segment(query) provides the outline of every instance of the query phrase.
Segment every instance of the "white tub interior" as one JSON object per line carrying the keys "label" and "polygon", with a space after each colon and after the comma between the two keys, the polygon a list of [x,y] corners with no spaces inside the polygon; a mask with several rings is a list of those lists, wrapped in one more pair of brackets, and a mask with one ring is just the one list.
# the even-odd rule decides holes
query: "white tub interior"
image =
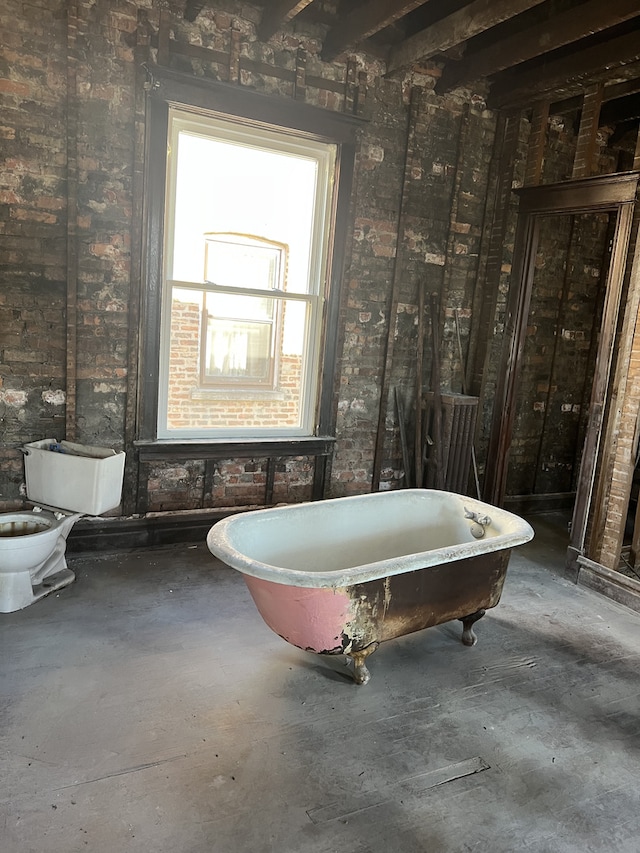
{"label": "white tub interior", "polygon": [[[321,580],[303,579],[301,573],[328,576],[357,570],[358,580],[393,574],[523,543],[532,537],[533,531],[524,520],[508,512],[463,496],[440,491],[413,489],[329,500],[251,512],[225,519],[213,527],[208,538],[210,550],[228,564],[255,576],[275,579],[274,572],[285,582],[319,585]],[[465,509],[492,517],[483,538],[477,541],[471,533],[471,522],[465,515]]]}

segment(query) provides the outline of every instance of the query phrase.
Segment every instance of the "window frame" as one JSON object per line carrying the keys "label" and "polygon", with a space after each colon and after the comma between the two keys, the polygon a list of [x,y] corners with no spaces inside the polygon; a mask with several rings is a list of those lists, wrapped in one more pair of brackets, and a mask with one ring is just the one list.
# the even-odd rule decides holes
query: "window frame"
{"label": "window frame", "polygon": [[[161,439],[180,439],[228,437],[233,438],[264,436],[312,436],[316,427],[319,378],[319,356],[322,333],[323,305],[327,284],[326,278],[334,187],[334,177],[337,146],[334,142],[312,139],[307,136],[253,122],[251,127],[233,117],[194,112],[170,103],[166,163],[167,173],[165,215],[165,261],[162,286],[161,337],[157,436]],[[171,374],[170,359],[172,288],[194,289],[200,280],[179,281],[180,271],[173,266],[178,247],[173,242],[177,213],[172,202],[179,195],[178,172],[178,146],[182,134],[230,143],[241,148],[256,149],[309,161],[315,163],[316,185],[312,199],[312,226],[308,273],[308,290],[284,294],[272,290],[270,296],[281,311],[296,300],[304,302],[305,330],[302,346],[302,373],[298,399],[297,424],[271,426],[261,431],[259,426],[181,427],[170,426]],[[227,382],[229,404],[243,400],[243,387],[247,392],[245,399],[250,407],[258,405],[261,390],[266,394],[266,386]],[[215,405],[220,409],[224,407],[225,389],[221,382],[216,389]],[[258,290],[243,287],[235,290],[249,296],[259,296]],[[192,391],[192,398],[202,404],[204,388]],[[278,392],[271,384],[271,402],[276,403]]]}
{"label": "window frame", "polygon": [[[243,445],[253,447],[278,445],[299,448],[307,443],[311,449],[319,439],[331,438],[335,432],[335,373],[339,332],[340,295],[349,218],[357,132],[367,123],[362,118],[340,114],[281,98],[264,95],[232,85],[196,79],[182,73],[161,69],[147,92],[147,115],[145,140],[146,166],[143,211],[143,269],[141,299],[141,341],[137,412],[136,444],[180,446],[236,445],[241,453]],[[159,379],[161,308],[163,285],[164,217],[166,186],[166,151],[170,107],[233,121],[244,125],[291,133],[295,136],[335,144],[337,148],[327,258],[326,291],[323,295],[320,349],[317,365],[318,381],[316,412],[313,434],[285,436],[238,436],[185,439],[177,437],[157,438],[157,414],[159,402]]]}

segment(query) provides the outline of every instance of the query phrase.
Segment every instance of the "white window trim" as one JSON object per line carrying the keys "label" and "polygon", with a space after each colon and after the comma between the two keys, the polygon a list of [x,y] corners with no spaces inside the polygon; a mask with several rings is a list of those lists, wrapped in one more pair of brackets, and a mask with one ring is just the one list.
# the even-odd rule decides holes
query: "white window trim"
{"label": "white window trim", "polygon": [[[169,113],[166,183],[164,266],[162,290],[157,425],[157,439],[162,440],[172,439],[263,438],[310,437],[316,434],[317,408],[322,367],[321,352],[323,317],[327,286],[327,270],[331,239],[330,230],[337,148],[336,144],[307,139],[293,132],[275,131],[256,124],[195,114],[191,111],[170,107]],[[304,388],[300,426],[295,428],[171,429],[167,428],[171,305],[173,285],[207,290],[206,282],[189,282],[175,281],[166,275],[173,267],[173,244],[174,218],[178,135],[181,131],[208,135],[247,146],[287,152],[295,156],[310,157],[317,161],[317,188],[313,216],[309,281],[309,292],[304,294],[293,292],[269,295],[273,298],[304,301],[311,315],[304,343],[305,363]],[[244,296],[254,291],[242,290]]]}

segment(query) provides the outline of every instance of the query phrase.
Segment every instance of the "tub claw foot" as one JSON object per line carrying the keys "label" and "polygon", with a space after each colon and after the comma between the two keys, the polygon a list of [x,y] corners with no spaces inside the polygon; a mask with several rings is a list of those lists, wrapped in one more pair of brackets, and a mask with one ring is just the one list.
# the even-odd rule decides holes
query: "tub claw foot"
{"label": "tub claw foot", "polygon": [[471,646],[475,645],[477,641],[477,637],[474,632],[472,627],[474,623],[484,616],[486,611],[482,609],[474,613],[459,619],[463,625],[462,642],[464,645]]}
{"label": "tub claw foot", "polygon": [[366,660],[379,646],[379,642],[374,642],[362,650],[350,652],[348,656],[352,658],[354,664],[353,677],[356,684],[363,685],[367,683],[370,679],[370,673],[366,665]]}

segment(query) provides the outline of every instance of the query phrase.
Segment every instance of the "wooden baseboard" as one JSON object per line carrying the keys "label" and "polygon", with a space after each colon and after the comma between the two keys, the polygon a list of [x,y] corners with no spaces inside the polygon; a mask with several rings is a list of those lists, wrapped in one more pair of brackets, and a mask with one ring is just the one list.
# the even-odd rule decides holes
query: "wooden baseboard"
{"label": "wooden baseboard", "polygon": [[571,510],[574,506],[576,495],[574,491],[569,493],[558,493],[523,495],[505,496],[503,503],[505,508],[516,513],[533,514],[547,512],[552,512],[566,509]]}
{"label": "wooden baseboard", "polygon": [[122,518],[82,518],[75,524],[67,540],[67,552],[82,552],[115,551],[182,543],[204,542],[211,526],[223,518],[236,513],[235,509],[205,511],[156,513],[144,517]]}
{"label": "wooden baseboard", "polygon": [[579,570],[576,583],[594,590],[617,602],[626,606],[635,611],[640,613],[640,582],[628,577],[620,572],[610,570],[603,566],[580,555],[577,559]]}

